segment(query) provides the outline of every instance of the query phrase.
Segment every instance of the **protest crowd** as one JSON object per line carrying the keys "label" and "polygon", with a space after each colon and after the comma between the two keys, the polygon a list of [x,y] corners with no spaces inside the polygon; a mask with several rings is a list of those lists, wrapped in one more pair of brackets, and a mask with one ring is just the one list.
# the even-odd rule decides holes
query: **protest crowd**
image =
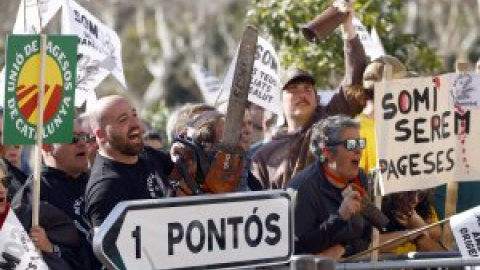
{"label": "protest crowd", "polygon": [[[368,59],[353,24],[354,12],[351,2],[336,1],[334,5],[347,10],[349,15],[340,26],[344,45],[344,78],[329,101],[321,101],[316,91],[315,78],[309,71],[297,66],[286,67],[281,71],[279,87],[283,115],[276,115],[249,101],[242,110],[243,120],[237,124],[239,138],[232,155],[235,175],[223,175],[217,168],[229,150],[222,146],[224,134],[229,132],[227,101],[217,106],[204,103],[183,105],[170,115],[166,129],[169,138],[164,138],[143,119],[126,96],[112,95],[99,98],[87,112],[75,112],[72,142],[44,144],[41,149],[42,158],[39,221],[37,225],[32,225],[33,168],[26,158],[30,149],[21,145],[0,145],[0,227],[10,210],[15,213],[50,269],[105,269],[92,250],[93,236],[117,204],[124,201],[243,192],[249,193],[267,190],[285,190],[291,198],[294,224],[294,253],[317,255],[340,261],[372,247],[372,230],[379,230],[380,254],[404,254],[414,251],[448,251],[442,240],[442,225],[410,233],[442,219],[444,210],[437,207],[445,203],[445,198],[437,194],[439,190],[432,187],[392,193],[382,197],[381,207],[373,203],[378,183],[373,180],[378,173],[377,156],[382,147],[375,139],[374,100],[380,96],[377,87],[389,69],[391,79],[407,78],[413,76],[398,59],[389,55]],[[449,171],[449,160],[455,158],[446,153],[436,155],[438,169],[444,157],[443,169]],[[428,154],[423,159],[428,166],[433,159]],[[9,110],[3,108],[0,123]],[[399,171],[391,171],[389,178],[398,175]],[[6,263],[0,269],[14,269]]]}

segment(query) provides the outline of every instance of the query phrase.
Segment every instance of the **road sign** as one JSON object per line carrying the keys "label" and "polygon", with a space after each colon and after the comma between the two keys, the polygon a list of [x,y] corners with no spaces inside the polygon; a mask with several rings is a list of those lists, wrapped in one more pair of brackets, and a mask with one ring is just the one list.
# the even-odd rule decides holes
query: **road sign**
{"label": "road sign", "polygon": [[94,251],[107,267],[118,270],[149,269],[188,269],[198,267],[205,269],[214,269],[244,266],[253,266],[282,263],[287,262],[293,253],[293,224],[290,206],[290,198],[285,191],[264,191],[258,192],[201,196],[122,202],[115,207],[96,233],[93,242]]}

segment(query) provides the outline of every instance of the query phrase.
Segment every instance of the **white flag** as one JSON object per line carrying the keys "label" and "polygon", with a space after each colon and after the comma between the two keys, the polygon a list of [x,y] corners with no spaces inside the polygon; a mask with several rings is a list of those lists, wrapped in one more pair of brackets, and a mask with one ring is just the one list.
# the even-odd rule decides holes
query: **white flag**
{"label": "white flag", "polygon": [[60,8],[62,4],[61,0],[21,0],[19,8],[13,30],[13,34],[31,34],[40,33],[40,30],[44,28],[49,22]]}
{"label": "white flag", "polygon": [[[369,33],[366,28],[363,24],[359,19],[355,17],[353,21],[353,24],[359,38],[365,50],[366,55],[370,57],[371,61],[381,56],[385,55],[385,51],[376,31],[375,28],[372,28],[372,34]],[[372,37],[374,33],[375,37]]]}
{"label": "white flag", "polygon": [[221,87],[221,82],[218,77],[214,75],[205,68],[197,64],[191,64],[191,68],[193,76],[198,85],[206,103],[210,105],[215,105],[215,103]]}
{"label": "white flag", "polygon": [[85,9],[72,0],[64,0],[64,9],[62,19],[62,34],[74,34],[78,36],[79,40],[79,45],[78,49],[79,59],[77,65],[77,71],[76,106],[82,106],[88,96],[88,91],[94,91],[94,88],[111,73],[120,82],[123,87],[127,88],[125,80],[121,54],[121,42],[115,31],[105,25]]}
{"label": "white flag", "polygon": [[36,250],[36,248],[16,216],[12,210],[10,210],[4,223],[0,231],[0,252],[2,255],[0,261],[8,262],[17,266],[13,269],[25,269],[48,270],[48,268],[41,256]]}
{"label": "white flag", "polygon": [[476,207],[468,210],[458,214],[454,215],[450,218],[450,224],[451,230],[455,238],[458,247],[462,256],[468,258],[480,258],[480,206]]}
{"label": "white flag", "polygon": [[377,32],[375,27],[372,27],[371,32],[370,34],[372,39],[373,45],[373,49],[370,56],[372,58],[370,59],[375,59],[381,56],[387,55],[386,54],[384,47],[380,38]]}
{"label": "white flag", "polygon": [[228,102],[228,100],[230,93],[231,88],[233,81],[234,74],[237,61],[238,51],[238,47],[235,54],[235,55],[228,69],[226,74],[225,74],[223,82],[218,94],[217,95],[215,103],[216,105],[221,104],[225,102]]}
{"label": "white flag", "polygon": [[92,111],[98,99],[98,98],[95,91],[91,91],[88,95],[86,101],[86,107],[85,111],[88,113]]}
{"label": "white flag", "polygon": [[0,104],[6,104],[4,103],[5,99],[5,67],[3,67],[0,73]]}

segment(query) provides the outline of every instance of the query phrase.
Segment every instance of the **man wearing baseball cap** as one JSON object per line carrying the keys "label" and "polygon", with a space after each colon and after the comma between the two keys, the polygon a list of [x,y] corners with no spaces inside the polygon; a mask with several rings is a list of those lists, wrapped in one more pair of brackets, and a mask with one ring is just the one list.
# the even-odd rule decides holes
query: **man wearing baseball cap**
{"label": "man wearing baseball cap", "polygon": [[342,29],[344,40],[345,66],[345,77],[337,92],[326,106],[319,105],[315,87],[315,79],[309,72],[297,67],[288,68],[281,77],[282,81],[282,100],[287,128],[287,132],[276,137],[269,143],[261,147],[252,158],[252,172],[259,182],[263,189],[283,189],[294,174],[307,166],[315,159],[309,149],[309,144],[311,132],[311,126],[316,122],[331,115],[344,114],[353,117],[362,111],[365,101],[362,83],[362,75],[367,63],[365,52],[356,33],[352,22],[354,14],[351,4],[347,3],[346,5],[350,15],[343,24]]}

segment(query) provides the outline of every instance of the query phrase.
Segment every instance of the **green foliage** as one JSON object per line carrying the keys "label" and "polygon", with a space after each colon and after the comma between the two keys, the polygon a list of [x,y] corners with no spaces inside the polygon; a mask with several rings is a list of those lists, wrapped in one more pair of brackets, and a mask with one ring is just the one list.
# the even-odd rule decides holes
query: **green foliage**
{"label": "green foliage", "polygon": [[[303,36],[300,31],[300,27],[310,21],[328,7],[331,3],[330,1],[312,0],[252,0],[248,14],[250,23],[257,26],[263,35],[271,35],[282,62],[282,66],[296,65],[305,68],[313,73],[317,81],[317,88],[331,88],[337,86],[344,73],[343,42],[339,34],[333,34],[319,44],[310,44]],[[412,35],[403,34],[400,28],[404,21],[404,15],[402,11],[404,4],[404,0],[355,0],[354,5],[356,15],[368,29],[375,27],[384,45],[386,52],[397,57],[406,64],[408,69],[424,75],[439,72],[440,62],[432,48],[425,42]]]}
{"label": "green foliage", "polygon": [[167,141],[166,138],[167,138],[165,129],[168,118],[170,114],[170,111],[166,104],[165,100],[160,100],[157,104],[148,110],[144,109],[141,113],[142,118],[150,124],[152,129],[159,132],[163,137],[165,142]]}

